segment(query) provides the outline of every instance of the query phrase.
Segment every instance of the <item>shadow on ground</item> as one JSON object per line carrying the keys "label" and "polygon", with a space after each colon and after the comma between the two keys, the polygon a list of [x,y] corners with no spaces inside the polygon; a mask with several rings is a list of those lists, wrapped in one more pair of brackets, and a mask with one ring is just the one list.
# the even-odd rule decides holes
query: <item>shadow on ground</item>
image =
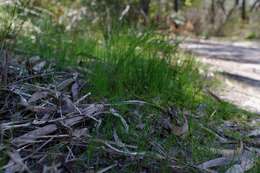
{"label": "shadow on ground", "polygon": [[260,88],[260,80],[257,80],[247,77],[236,74],[234,74],[226,72],[220,72],[221,76],[222,74],[223,76],[236,81],[250,86]]}
{"label": "shadow on ground", "polygon": [[230,45],[230,44],[213,43],[194,41],[188,41],[184,43],[184,48],[185,48],[192,52],[202,56],[206,56],[208,58],[222,60],[227,61],[231,61],[239,63],[254,64],[260,64],[260,48],[254,48],[239,46]]}

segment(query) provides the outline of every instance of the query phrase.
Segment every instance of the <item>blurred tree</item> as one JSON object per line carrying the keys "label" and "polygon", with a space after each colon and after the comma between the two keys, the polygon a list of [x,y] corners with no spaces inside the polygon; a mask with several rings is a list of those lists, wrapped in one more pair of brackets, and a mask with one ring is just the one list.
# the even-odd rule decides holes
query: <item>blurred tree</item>
{"label": "blurred tree", "polygon": [[241,19],[243,20],[247,20],[247,16],[246,7],[246,0],[242,0],[241,14]]}
{"label": "blurred tree", "polygon": [[179,11],[180,5],[180,1],[178,0],[174,0],[174,11],[177,12]]}
{"label": "blurred tree", "polygon": [[210,7],[211,12],[210,23],[213,24],[215,23],[215,14],[216,16],[215,12],[216,14],[215,9],[215,0],[211,0],[211,9]]}
{"label": "blurred tree", "polygon": [[140,0],[140,6],[143,13],[147,16],[149,15],[149,10],[150,0]]}
{"label": "blurred tree", "polygon": [[258,6],[260,6],[260,0],[256,0],[253,4],[250,9],[250,13],[251,12]]}
{"label": "blurred tree", "polygon": [[235,0],[235,5],[238,6],[240,1],[241,0]]}

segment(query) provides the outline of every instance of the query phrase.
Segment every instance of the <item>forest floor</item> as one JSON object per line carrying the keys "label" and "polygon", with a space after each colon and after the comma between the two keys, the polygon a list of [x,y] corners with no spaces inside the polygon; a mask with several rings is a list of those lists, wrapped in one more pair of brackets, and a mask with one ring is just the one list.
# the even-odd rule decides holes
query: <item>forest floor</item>
{"label": "forest floor", "polygon": [[246,110],[253,112],[260,113],[260,47],[260,43],[254,42],[237,42],[217,41],[195,40],[187,40],[180,46],[183,48],[197,55],[203,63],[209,65],[209,71],[217,72],[218,76],[221,80],[223,86],[216,91],[215,91],[218,96],[223,99],[229,101],[238,106]]}
{"label": "forest floor", "polygon": [[[83,69],[77,69],[73,64],[65,68],[63,64],[60,68],[57,61],[41,58],[42,54],[30,57],[5,52],[0,58],[7,58],[3,61],[7,62],[2,68],[2,78],[5,82],[0,89],[0,108],[0,172],[88,172],[177,172],[184,173],[191,172],[198,173],[202,172],[249,173],[258,173],[260,169],[260,119],[255,118],[255,114],[244,111],[230,104],[214,98],[202,89],[203,94],[198,92],[193,95],[202,97],[200,102],[185,95],[188,90],[180,90],[172,98],[173,102],[168,105],[159,104],[148,97],[129,97],[129,93],[118,99],[113,99],[98,97],[102,90],[101,86],[110,84],[101,83],[96,93],[92,86],[105,79],[106,71],[94,71],[95,73],[84,73]],[[167,86],[168,81],[183,81],[175,85],[181,86],[185,85],[189,89],[196,90],[195,81],[202,84],[207,77],[196,78],[197,69],[192,71],[193,66],[177,65],[169,67],[154,57],[147,67],[144,59],[134,56],[132,49],[138,46],[120,37],[116,41],[116,45],[111,43],[111,49],[100,49],[100,53],[115,51],[107,60],[117,57],[128,57],[121,60],[127,65],[108,63],[105,67],[120,69],[121,71],[106,74],[111,79],[117,79],[113,84],[125,78],[128,67],[135,72],[143,64],[142,69],[147,69],[154,73],[149,73],[141,71],[140,74],[153,74],[145,77],[133,76],[135,86],[140,85],[142,91],[146,83],[140,83],[154,74],[170,74],[164,81],[160,75],[158,82]],[[252,65],[248,63],[241,63],[241,68],[237,73],[233,72],[238,65],[223,64],[218,66],[216,55],[210,58],[210,53],[221,54],[226,49],[226,54],[233,53],[233,47],[215,43],[194,42],[190,41],[181,46],[201,55],[203,61],[209,64],[214,63],[211,70],[221,69],[225,80],[231,81],[227,76],[250,76],[251,71],[242,65]],[[246,53],[256,57],[260,54],[259,49],[246,48],[244,53],[242,48],[234,48],[234,50],[242,51],[241,55],[230,56],[230,58],[246,61]],[[94,70],[98,67],[103,68],[102,64],[95,66],[91,64],[84,64],[87,70]],[[251,99],[247,98],[237,97],[231,86],[225,91],[234,94],[229,98]],[[178,68],[176,76],[170,71],[162,71],[168,68],[173,69]],[[131,73],[130,77],[125,81],[130,87],[132,76],[137,73]],[[147,42],[136,39],[137,44],[147,46]],[[183,103],[199,105],[190,108]],[[126,61],[132,56],[139,61]],[[119,47],[127,42],[130,48]],[[247,61],[257,61],[257,58],[248,58]],[[239,86],[249,84],[238,81]],[[140,57],[147,57],[144,50]],[[156,84],[154,80],[150,80],[148,84]],[[236,86],[234,77],[231,83]],[[149,48],[148,52],[158,50]],[[185,58],[192,58],[187,53]],[[204,85],[198,85],[207,87],[207,80]],[[179,107],[173,104],[181,103]],[[250,86],[257,88],[257,84]],[[252,97],[259,94],[255,92]],[[84,42],[86,46],[90,42]],[[109,87],[103,89],[105,92]],[[239,91],[244,92],[241,87]],[[163,99],[168,100],[164,95]],[[155,92],[157,96],[159,92]]]}

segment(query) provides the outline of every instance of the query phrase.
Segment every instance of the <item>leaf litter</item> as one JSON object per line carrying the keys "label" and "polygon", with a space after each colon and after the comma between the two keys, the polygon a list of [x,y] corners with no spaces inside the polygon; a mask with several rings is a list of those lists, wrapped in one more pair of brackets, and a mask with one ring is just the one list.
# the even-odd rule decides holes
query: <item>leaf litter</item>
{"label": "leaf litter", "polygon": [[[152,133],[162,132],[175,135],[179,139],[189,135],[189,120],[194,117],[188,113],[173,107],[167,109],[141,100],[129,100],[116,103],[110,103],[103,101],[98,102],[91,99],[91,93],[82,91],[85,82],[79,72],[69,70],[60,72],[55,71],[54,64],[36,56],[24,61],[23,58],[12,58],[7,66],[8,77],[5,85],[1,86],[0,91],[0,128],[1,132],[0,151],[5,153],[9,160],[1,169],[6,173],[13,172],[77,172],[94,171],[102,173],[112,170],[122,171],[131,164],[136,164],[144,158],[148,158],[150,166],[144,166],[139,169],[143,172],[158,172],[158,162],[162,162],[166,160],[171,163],[170,168],[176,172],[188,172],[192,170],[196,172],[218,172],[219,168],[229,166],[226,170],[226,173],[239,173],[245,172],[253,168],[257,159],[260,155],[260,149],[257,148],[255,141],[259,140],[259,129],[244,130],[238,129],[239,127],[224,124],[219,130],[213,130],[205,126],[198,122],[205,131],[215,136],[224,147],[220,148],[210,148],[210,151],[216,154],[216,158],[199,164],[190,162],[183,163],[179,163],[176,154],[171,154],[157,141],[150,141],[151,147],[146,149],[140,149],[135,142],[128,144],[123,141],[116,129],[111,129],[113,132],[112,139],[105,139],[99,130],[100,127],[107,117],[113,117],[119,120],[122,125],[125,134],[128,134],[133,123],[135,127],[143,126],[139,130],[145,130],[145,125],[142,121],[137,123],[125,117],[123,112],[117,106],[126,105],[133,112],[139,112],[131,106],[140,107],[148,107],[156,110],[160,113],[160,117],[158,121],[154,123]],[[243,132],[242,135],[253,140],[237,141],[227,136],[223,135],[223,129]],[[92,163],[86,163],[83,155],[91,144],[91,142],[96,144],[98,151],[94,154]],[[99,135],[92,135],[94,130]],[[184,157],[191,157],[187,155]]]}

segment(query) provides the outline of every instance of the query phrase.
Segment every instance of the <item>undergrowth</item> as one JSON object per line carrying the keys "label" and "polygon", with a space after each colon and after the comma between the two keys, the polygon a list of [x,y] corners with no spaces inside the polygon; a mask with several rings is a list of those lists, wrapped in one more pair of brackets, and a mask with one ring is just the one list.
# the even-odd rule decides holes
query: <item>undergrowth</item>
{"label": "undergrowth", "polygon": [[109,39],[105,39],[101,36],[97,36],[97,33],[93,36],[88,33],[75,33],[71,35],[60,31],[55,28],[48,27],[47,31],[43,30],[43,34],[36,35],[35,41],[27,37],[18,41],[18,46],[21,50],[25,51],[29,50],[29,55],[37,55],[43,58],[54,58],[57,63],[62,67],[69,66],[79,67],[88,71],[86,74],[87,79],[90,80],[90,87],[94,97],[114,99],[130,99],[135,98],[148,99],[163,105],[172,104],[189,108],[194,107],[195,100],[201,100],[202,96],[200,92],[205,82],[201,82],[204,80],[198,73],[197,64],[191,56],[182,54],[177,52],[177,45],[171,45],[161,36],[152,32],[139,33],[130,29],[117,30],[110,34]]}
{"label": "undergrowth", "polygon": [[[224,120],[235,118],[241,118],[251,115],[225,102],[219,102],[208,96],[203,90],[211,83],[206,78],[199,74],[200,64],[195,61],[191,55],[185,54],[178,51],[178,44],[172,45],[160,35],[151,31],[146,31],[140,32],[133,29],[125,28],[118,28],[113,30],[108,37],[104,37],[102,32],[98,30],[94,32],[86,30],[70,32],[65,30],[63,26],[55,25],[48,19],[35,21],[35,25],[40,26],[41,33],[33,33],[29,36],[19,35],[15,46],[16,51],[29,57],[34,56],[39,56],[55,62],[61,69],[72,68],[77,68],[83,73],[86,80],[85,92],[91,92],[93,100],[104,102],[108,100],[115,103],[119,101],[133,99],[143,100],[161,107],[171,107],[203,116],[203,119],[189,118],[189,132],[185,137],[179,138],[172,134],[163,136],[154,131],[154,124],[159,118],[159,113],[148,108],[139,110],[139,112],[131,112],[131,107],[121,106],[117,106],[122,112],[123,117],[132,118],[138,114],[138,118],[134,120],[137,124],[130,124],[128,133],[126,133],[122,124],[119,120],[112,117],[106,118],[99,132],[93,131],[92,135],[101,136],[112,141],[115,130],[122,141],[137,145],[140,151],[154,148],[150,141],[157,141],[161,146],[165,153],[172,152],[177,152],[177,162],[183,163],[197,164],[208,159],[214,158],[215,154],[211,152],[208,148],[214,146],[215,136],[202,129],[200,125],[201,124],[209,128],[214,127]],[[93,158],[102,156],[97,143],[94,141],[89,144],[83,157],[86,157],[86,162],[90,165],[95,159]],[[149,166],[150,161],[145,159],[137,163],[131,163],[127,169],[130,172]],[[169,168],[163,166],[172,164],[166,161],[160,164],[162,172],[170,172]],[[184,160],[183,155],[190,155],[190,160]],[[142,125],[141,130],[135,126]],[[138,121],[143,123],[138,125]]]}
{"label": "undergrowth", "polygon": [[162,106],[166,106],[173,105],[191,110],[195,110],[202,105],[207,111],[212,112],[217,109],[217,117],[221,119],[228,119],[234,117],[240,117],[246,113],[225,102],[218,102],[210,97],[202,90],[215,83],[198,73],[201,64],[194,60],[192,55],[183,53],[178,50],[178,44],[171,44],[161,35],[149,30],[141,32],[132,28],[122,27],[115,27],[108,38],[104,36],[103,31],[95,27],[95,32],[89,30],[69,32],[64,30],[64,26],[55,25],[49,20],[46,19],[42,21],[36,21],[36,24],[42,29],[41,33],[32,33],[31,37],[25,36],[19,36],[17,40],[16,51],[24,54],[28,56],[39,56],[50,60],[54,60],[58,68],[73,67],[81,70],[85,75],[88,82],[87,92],[90,91],[95,99],[108,99],[114,101],[129,99],[140,99],[149,101]]}

